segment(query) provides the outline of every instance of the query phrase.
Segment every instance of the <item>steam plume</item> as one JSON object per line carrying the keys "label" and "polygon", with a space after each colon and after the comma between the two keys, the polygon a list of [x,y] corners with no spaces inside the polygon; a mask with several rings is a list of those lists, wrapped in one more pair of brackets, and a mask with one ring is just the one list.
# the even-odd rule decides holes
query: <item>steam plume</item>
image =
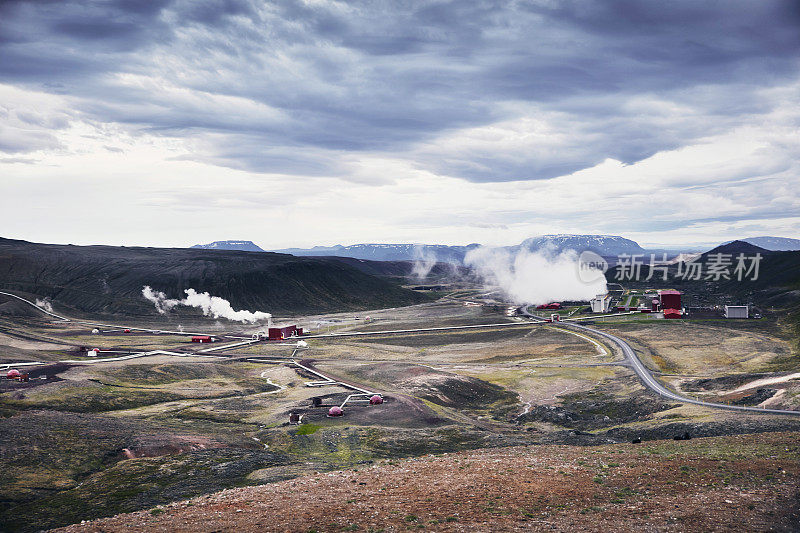
{"label": "steam plume", "polygon": [[260,311],[234,310],[228,300],[215,296],[211,296],[208,292],[200,293],[191,288],[185,290],[187,297],[181,300],[175,299],[168,299],[163,292],[155,291],[150,286],[145,286],[142,291],[143,297],[152,302],[160,314],[164,314],[178,305],[202,309],[204,315],[216,318],[223,318],[233,321],[252,323],[271,320],[271,314]]}
{"label": "steam plume", "polygon": [[481,247],[468,252],[465,258],[465,263],[473,267],[477,274],[482,277],[487,284],[498,286],[515,304],[541,304],[564,300],[587,300],[599,294],[607,292],[605,278],[600,275],[589,281],[582,281],[579,275],[577,254],[571,250],[556,254],[548,250],[533,252],[521,248],[515,255],[504,249]]}
{"label": "steam plume", "polygon": [[155,291],[149,286],[145,286],[142,291],[143,297],[152,302],[160,314],[165,314],[170,310],[180,304],[180,300],[167,298],[165,293],[159,291]]}
{"label": "steam plume", "polygon": [[414,261],[412,272],[413,275],[420,280],[425,279],[437,262],[437,257],[435,252],[420,245],[415,245],[412,250]]}
{"label": "steam plume", "polygon": [[52,313],[53,312],[53,308],[49,298],[45,298],[43,299],[36,299],[36,303],[35,301],[36,306],[41,308],[47,311]]}

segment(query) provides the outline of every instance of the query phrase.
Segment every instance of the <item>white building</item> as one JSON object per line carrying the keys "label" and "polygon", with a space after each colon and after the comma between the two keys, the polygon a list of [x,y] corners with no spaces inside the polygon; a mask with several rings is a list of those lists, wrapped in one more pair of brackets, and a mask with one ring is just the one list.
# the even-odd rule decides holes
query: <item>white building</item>
{"label": "white building", "polygon": [[730,306],[726,305],[724,308],[724,314],[725,318],[732,319],[745,319],[749,318],[749,310],[748,306]]}
{"label": "white building", "polygon": [[611,296],[608,294],[601,294],[590,300],[592,312],[597,313],[605,313],[609,311],[611,302]]}

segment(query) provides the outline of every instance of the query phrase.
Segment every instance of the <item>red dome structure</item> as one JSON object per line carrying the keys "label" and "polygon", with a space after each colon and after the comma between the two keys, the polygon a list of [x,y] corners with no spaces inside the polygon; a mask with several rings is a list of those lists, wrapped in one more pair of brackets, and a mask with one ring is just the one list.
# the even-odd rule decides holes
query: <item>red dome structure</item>
{"label": "red dome structure", "polygon": [[19,371],[15,369],[12,369],[7,372],[7,378],[10,379],[18,378],[21,375]]}
{"label": "red dome structure", "polygon": [[376,394],[371,397],[369,401],[370,405],[379,405],[383,403],[384,402],[383,398],[379,395]]}
{"label": "red dome structure", "polygon": [[340,407],[336,406],[334,406],[329,409],[328,414],[329,417],[336,417],[343,416],[343,411]]}

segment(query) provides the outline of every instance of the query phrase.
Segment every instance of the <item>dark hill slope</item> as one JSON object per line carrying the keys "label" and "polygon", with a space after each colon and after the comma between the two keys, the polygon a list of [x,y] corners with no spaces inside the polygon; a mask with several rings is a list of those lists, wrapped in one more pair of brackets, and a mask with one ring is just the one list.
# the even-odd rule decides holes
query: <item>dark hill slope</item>
{"label": "dark hill slope", "polygon": [[190,249],[133,248],[102,246],[48,245],[0,238],[0,289],[8,289],[51,298],[55,303],[81,312],[99,314],[153,315],[155,311],[153,305],[141,296],[142,287],[147,284],[173,298],[184,297],[183,290],[190,288],[228,299],[235,309],[259,310],[283,314],[350,310],[408,305],[428,300],[425,296],[403,289],[387,280],[381,279],[329,258],[301,258],[275,253]]}
{"label": "dark hill slope", "polygon": [[424,280],[420,280],[415,276],[414,269],[415,263],[411,261],[376,261],[346,257],[326,256],[325,259],[335,260],[350,266],[368,274],[380,277],[395,279],[402,283],[414,283],[422,281],[453,281],[467,278],[473,280],[471,271],[467,268],[452,263],[438,262],[433,265]]}
{"label": "dark hill slope", "polygon": [[740,240],[735,240],[717,247],[703,254],[703,256],[707,256],[711,254],[723,253],[724,254],[738,254],[740,253],[749,254],[762,253],[760,254],[770,253],[770,251],[759,246]]}
{"label": "dark hill slope", "polygon": [[[645,281],[649,273],[646,257],[641,268],[640,282],[623,280],[623,285],[634,287],[659,285],[672,287],[684,291],[705,291],[718,292],[740,297],[753,297],[757,303],[784,293],[800,290],[800,251],[774,252],[755,247],[748,248],[735,245],[723,245],[703,254],[693,262],[702,264],[703,277],[699,280],[679,278],[679,271],[686,273],[687,267],[683,265],[670,265],[668,282],[661,282],[661,271],[655,271],[655,281]],[[709,264],[714,262],[713,256],[718,253],[728,254],[730,279],[713,280],[707,278]],[[745,266],[749,267],[756,252],[761,254],[757,277],[754,272],[744,275],[740,282],[735,274],[738,253],[744,253],[746,259]],[[606,271],[606,277],[609,282],[616,282],[622,278],[620,271],[621,267],[617,266]]]}

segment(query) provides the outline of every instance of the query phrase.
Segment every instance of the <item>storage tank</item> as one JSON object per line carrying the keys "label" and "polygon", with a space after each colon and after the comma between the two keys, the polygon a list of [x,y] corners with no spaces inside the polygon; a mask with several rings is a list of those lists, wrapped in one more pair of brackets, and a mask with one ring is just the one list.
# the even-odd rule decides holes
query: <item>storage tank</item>
{"label": "storage tank", "polygon": [[328,414],[329,417],[336,417],[343,416],[343,411],[340,407],[336,406],[334,406],[329,409]]}
{"label": "storage tank", "polygon": [[368,402],[372,405],[378,405],[382,404],[384,400],[381,396],[376,394],[377,395],[373,395]]}

